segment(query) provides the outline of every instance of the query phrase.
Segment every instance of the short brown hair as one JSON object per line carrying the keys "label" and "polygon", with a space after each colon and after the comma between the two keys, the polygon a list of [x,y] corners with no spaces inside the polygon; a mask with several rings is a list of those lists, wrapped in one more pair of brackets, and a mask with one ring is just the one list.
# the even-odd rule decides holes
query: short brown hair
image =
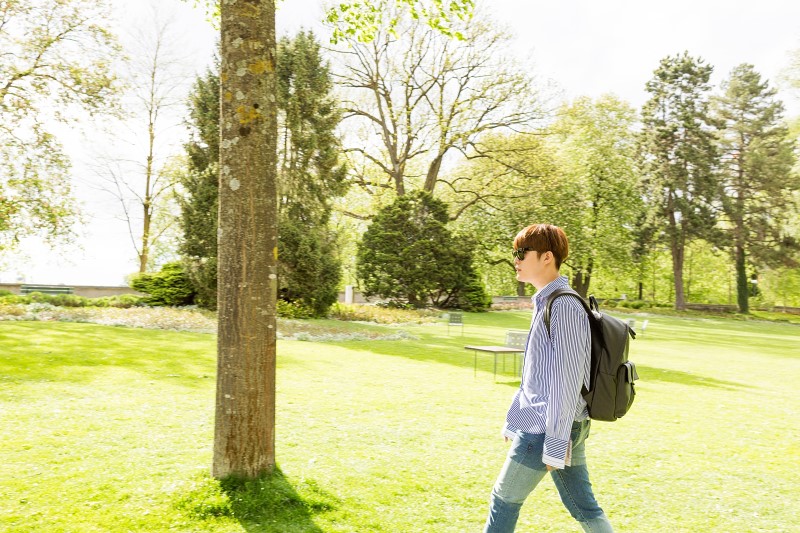
{"label": "short brown hair", "polygon": [[565,233],[560,227],[548,224],[532,224],[519,232],[514,239],[513,244],[514,249],[527,248],[534,250],[540,255],[548,251],[552,252],[555,259],[557,271],[562,263],[568,256],[569,248],[567,237]]}

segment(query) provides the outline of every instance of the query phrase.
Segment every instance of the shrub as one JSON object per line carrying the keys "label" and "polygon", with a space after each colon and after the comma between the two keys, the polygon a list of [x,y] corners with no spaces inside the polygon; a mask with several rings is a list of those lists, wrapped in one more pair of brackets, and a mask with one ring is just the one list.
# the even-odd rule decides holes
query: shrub
{"label": "shrub", "polygon": [[131,308],[137,306],[143,306],[147,305],[148,297],[129,294],[123,294],[106,297],[96,298],[91,300],[91,306],[97,307]]}
{"label": "shrub", "polygon": [[130,294],[121,294],[123,295],[111,296],[109,305],[113,307],[122,308],[128,308],[136,306],[141,306],[145,305],[146,297]]}
{"label": "shrub", "polygon": [[145,273],[134,276],[131,281],[131,287],[136,290],[147,294],[146,303],[150,305],[157,305],[178,306],[192,304],[195,292],[181,262],[166,263],[158,273]]}
{"label": "shrub", "polygon": [[394,308],[389,307],[358,304],[349,304],[335,303],[331,309],[331,318],[347,321],[360,321],[381,323],[386,324],[409,323],[425,323],[438,321],[440,312],[433,310],[417,310]]}
{"label": "shrub", "polygon": [[454,307],[461,309],[465,311],[480,312],[488,310],[492,302],[492,298],[487,292],[483,284],[475,271],[471,269],[467,277],[467,282],[461,291],[459,291],[456,305]]}
{"label": "shrub", "polygon": [[7,316],[11,316],[18,317],[24,315],[26,312],[25,308],[22,305],[10,303],[0,303],[0,318]]}
{"label": "shrub", "polygon": [[71,294],[59,294],[57,295],[50,295],[46,302],[52,305],[62,307],[86,307],[90,302],[87,298]]}
{"label": "shrub", "polygon": [[304,319],[313,318],[315,315],[314,311],[299,302],[290,302],[278,299],[277,304],[277,314],[279,317],[295,319]]}
{"label": "shrub", "polygon": [[649,303],[645,301],[641,300],[623,300],[619,302],[618,307],[634,309],[640,309],[644,308],[649,307]]}

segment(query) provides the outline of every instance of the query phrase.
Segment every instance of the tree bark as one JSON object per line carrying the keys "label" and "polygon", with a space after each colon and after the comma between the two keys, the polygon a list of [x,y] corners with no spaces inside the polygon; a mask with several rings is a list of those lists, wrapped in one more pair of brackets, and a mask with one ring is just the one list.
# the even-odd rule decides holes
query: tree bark
{"label": "tree bark", "polygon": [[223,0],[221,7],[221,143],[220,158],[218,272],[218,366],[214,449],[212,475],[219,478],[232,475],[253,478],[271,472],[275,465],[275,392],[277,265],[277,206],[276,173],[277,113],[275,63],[275,0]]}
{"label": "tree bark", "polygon": [[432,194],[433,194],[437,181],[444,155],[444,152],[439,152],[429,166],[424,185],[423,190]]}
{"label": "tree bark", "polygon": [[517,283],[517,296],[525,296],[525,282],[519,281]]}
{"label": "tree bark", "polygon": [[685,303],[683,280],[683,270],[685,247],[677,234],[673,239],[671,246],[672,252],[672,256],[675,296],[675,310],[685,310]]}
{"label": "tree bark", "polygon": [[747,314],[749,313],[749,282],[746,271],[746,254],[743,246],[737,245],[735,249],[735,261],[737,281],[737,301],[740,313]]}
{"label": "tree bark", "polygon": [[142,204],[143,210],[143,224],[142,241],[140,257],[140,273],[146,273],[149,259],[150,242],[151,238],[150,231],[153,210],[152,189],[154,160],[155,138],[155,122],[154,111],[157,104],[155,100],[154,80],[157,68],[157,61],[154,61],[153,68],[151,75],[151,85],[150,96],[148,106],[148,153],[146,161],[145,174],[145,190],[144,199]]}
{"label": "tree bark", "polygon": [[572,288],[583,298],[587,297],[588,290],[591,277],[591,271],[576,270],[573,275]]}

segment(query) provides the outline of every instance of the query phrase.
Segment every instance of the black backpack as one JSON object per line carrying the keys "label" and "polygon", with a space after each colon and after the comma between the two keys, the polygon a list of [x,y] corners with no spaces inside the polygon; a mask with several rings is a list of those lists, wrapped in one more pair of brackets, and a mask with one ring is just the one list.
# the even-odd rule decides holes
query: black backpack
{"label": "black backpack", "polygon": [[588,303],[572,289],[563,288],[555,290],[549,297],[544,312],[544,320],[549,334],[550,328],[550,312],[553,301],[558,297],[564,295],[571,295],[581,302],[588,315],[591,332],[591,357],[589,390],[583,385],[581,393],[587,404],[590,418],[603,421],[614,421],[627,413],[635,398],[634,381],[639,378],[634,363],[628,360],[629,338],[635,338],[635,333],[626,322],[600,312],[598,303],[594,296],[590,296]]}

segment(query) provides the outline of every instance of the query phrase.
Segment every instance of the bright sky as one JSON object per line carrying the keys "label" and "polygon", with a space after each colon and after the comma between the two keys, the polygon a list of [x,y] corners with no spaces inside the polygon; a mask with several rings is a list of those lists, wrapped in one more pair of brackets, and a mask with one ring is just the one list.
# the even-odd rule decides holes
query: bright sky
{"label": "bright sky", "polygon": [[[556,82],[568,98],[584,95],[594,97],[610,92],[638,107],[646,100],[644,86],[661,58],[687,51],[715,66],[714,84],[718,83],[737,65],[747,61],[774,84],[781,70],[789,64],[789,52],[800,48],[800,0],[673,0],[669,2],[647,2],[631,0],[572,0],[568,2],[533,0],[490,0],[492,17],[509,27],[517,38],[516,52],[534,66],[536,76]],[[76,129],[63,131],[61,139],[73,160],[76,189],[87,219],[76,247],[52,251],[34,240],[25,241],[21,255],[0,258],[0,282],[24,281],[30,283],[81,285],[123,285],[125,276],[136,271],[135,255],[125,223],[116,219],[118,209],[113,199],[88,185],[97,181],[88,176],[97,152],[86,147],[106,144],[106,138],[98,138],[98,129],[90,125],[80,131]],[[160,0],[160,12],[174,10],[182,43],[181,48],[190,72],[202,72],[209,63],[217,35],[203,19],[203,15],[179,0]],[[278,32],[292,33],[301,27],[313,29],[323,37],[321,0],[283,0],[278,15]],[[142,0],[113,0],[119,25],[130,28],[147,19],[150,8]],[[800,115],[800,95],[780,92],[791,116]],[[170,145],[178,146],[185,130],[178,126],[172,128]]]}

